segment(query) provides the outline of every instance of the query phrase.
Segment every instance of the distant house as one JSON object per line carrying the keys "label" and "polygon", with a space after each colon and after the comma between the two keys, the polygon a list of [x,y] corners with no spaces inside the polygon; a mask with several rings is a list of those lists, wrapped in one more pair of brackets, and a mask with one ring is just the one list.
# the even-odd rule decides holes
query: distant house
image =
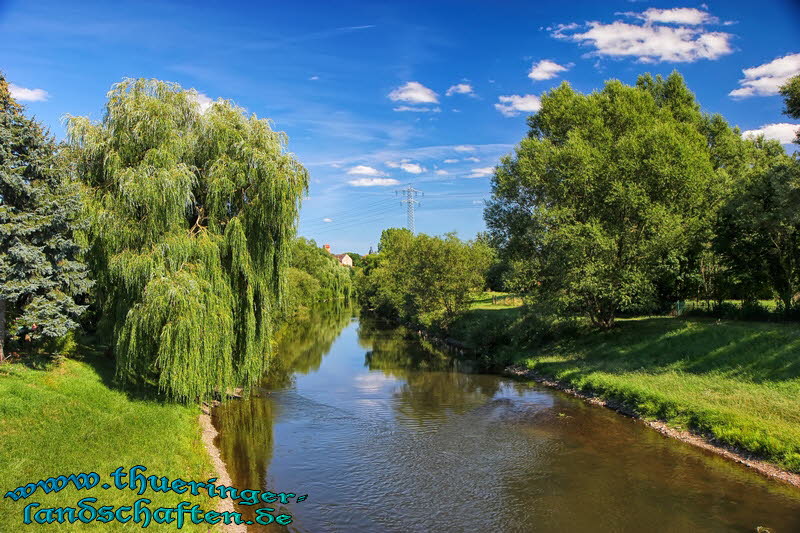
{"label": "distant house", "polygon": [[334,254],[334,255],[338,260],[340,264],[344,266],[351,267],[353,266],[353,262],[351,257],[347,254],[346,253],[344,254]]}
{"label": "distant house", "polygon": [[[345,253],[346,254],[332,254],[338,261],[340,265],[348,267],[352,267],[353,263],[352,259],[349,255]],[[329,253],[331,253],[331,248],[329,244],[325,244],[324,249]]]}

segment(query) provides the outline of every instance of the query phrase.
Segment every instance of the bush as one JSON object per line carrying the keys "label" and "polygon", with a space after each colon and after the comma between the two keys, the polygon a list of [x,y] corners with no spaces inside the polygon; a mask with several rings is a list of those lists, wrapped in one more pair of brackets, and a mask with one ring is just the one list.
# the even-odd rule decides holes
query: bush
{"label": "bush", "polygon": [[740,319],[747,320],[767,320],[775,316],[768,308],[756,300],[745,300],[742,305],[740,316]]}
{"label": "bush", "polygon": [[713,306],[712,311],[712,315],[718,318],[730,319],[734,319],[738,318],[740,309],[738,305],[728,302],[718,302]]}

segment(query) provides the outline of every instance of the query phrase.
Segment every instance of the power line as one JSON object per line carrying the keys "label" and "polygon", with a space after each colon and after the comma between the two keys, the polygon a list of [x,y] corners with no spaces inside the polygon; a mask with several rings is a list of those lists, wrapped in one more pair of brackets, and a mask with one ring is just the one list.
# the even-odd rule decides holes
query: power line
{"label": "power line", "polygon": [[306,231],[324,231],[351,225],[356,224],[363,224],[366,220],[376,216],[380,218],[386,218],[389,213],[389,205],[376,207],[371,210],[360,210],[355,214],[358,216],[350,216],[327,223],[318,223],[311,225],[303,225],[302,229]]}
{"label": "power line", "polygon": [[[323,213],[327,216],[334,217],[340,215],[351,214],[353,211],[352,202],[348,201],[347,205],[339,206],[340,208],[333,211],[325,209]],[[376,206],[392,204],[396,200],[390,196],[385,196],[384,198],[367,203],[361,208],[362,212],[365,209],[369,209]],[[317,210],[321,210],[318,207]]]}
{"label": "power line", "polygon": [[307,231],[312,231],[318,234],[325,234],[334,231],[338,232],[344,230],[358,227],[361,228],[366,224],[382,222],[387,220],[386,215],[376,215],[371,218],[368,218],[348,221],[336,226],[325,227],[314,230],[307,230],[304,228],[304,233]]}
{"label": "power line", "polygon": [[[357,223],[365,217],[386,213],[388,209],[395,201],[394,199],[388,199],[380,203],[364,209],[350,209],[349,212],[343,212],[339,215],[335,214],[329,216],[334,220],[330,222],[313,221],[302,225],[304,230],[310,230],[314,231],[318,230],[335,228],[343,224]],[[339,220],[340,215],[342,219]]]}

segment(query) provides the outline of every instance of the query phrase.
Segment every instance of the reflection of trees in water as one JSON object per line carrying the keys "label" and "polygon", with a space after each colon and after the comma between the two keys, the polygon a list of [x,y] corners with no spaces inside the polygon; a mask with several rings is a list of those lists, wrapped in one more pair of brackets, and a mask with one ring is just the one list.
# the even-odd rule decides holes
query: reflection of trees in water
{"label": "reflection of trees in water", "polygon": [[268,388],[279,388],[288,386],[293,373],[307,374],[319,368],[323,357],[344,328],[350,321],[353,315],[352,305],[347,300],[333,300],[333,301],[317,303],[309,312],[295,319],[280,332],[277,346],[273,360],[262,384]]}
{"label": "reflection of trees in water", "polygon": [[448,372],[412,372],[406,375],[406,383],[396,395],[399,400],[398,411],[404,415],[421,423],[434,419],[441,419],[454,412],[461,414],[480,406],[484,404],[494,396],[498,389],[498,380],[494,379],[486,380],[478,380],[475,375],[461,373],[456,371]]}
{"label": "reflection of trees in water", "polygon": [[[246,399],[229,401],[215,408],[212,414],[214,425],[219,433],[217,444],[235,487],[239,489],[249,488],[262,489],[273,451],[273,423],[278,414],[279,406],[267,391],[263,391],[260,396],[253,396]],[[267,374],[263,382],[264,387],[281,387],[289,385],[293,372],[309,373],[319,367],[323,357],[352,317],[352,307],[344,301],[335,301],[317,305],[308,313],[281,331],[279,343]],[[238,511],[252,519],[254,510],[250,506],[239,506]]]}
{"label": "reflection of trees in water", "polygon": [[241,401],[229,401],[215,408],[213,412],[213,422],[219,433],[217,443],[235,486],[240,489],[247,488],[259,489],[262,484],[262,478],[271,457],[273,440],[272,425],[276,411],[276,407],[271,398],[267,395],[262,397],[254,396]]}
{"label": "reflection of trees in water", "polygon": [[390,327],[385,323],[369,317],[362,317],[359,329],[359,344],[369,349],[365,357],[365,364],[371,370],[381,370],[384,374],[406,381],[397,395],[399,412],[421,423],[433,419],[441,419],[449,412],[462,413],[483,404],[497,393],[501,381],[495,376],[465,373],[470,364],[453,357],[445,351],[415,336],[413,332],[401,327]]}

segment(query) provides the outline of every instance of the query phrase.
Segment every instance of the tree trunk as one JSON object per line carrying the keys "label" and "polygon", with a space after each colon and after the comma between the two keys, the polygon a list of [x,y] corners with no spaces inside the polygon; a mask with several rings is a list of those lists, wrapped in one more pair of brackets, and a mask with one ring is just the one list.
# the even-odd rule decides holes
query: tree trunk
{"label": "tree trunk", "polygon": [[783,304],[784,308],[783,310],[785,315],[790,315],[793,305],[793,300],[794,292],[791,287],[790,287],[780,292],[779,297]]}
{"label": "tree trunk", "polygon": [[4,352],[4,344],[6,332],[6,301],[2,298],[0,298],[0,362],[4,361],[5,357]]}

